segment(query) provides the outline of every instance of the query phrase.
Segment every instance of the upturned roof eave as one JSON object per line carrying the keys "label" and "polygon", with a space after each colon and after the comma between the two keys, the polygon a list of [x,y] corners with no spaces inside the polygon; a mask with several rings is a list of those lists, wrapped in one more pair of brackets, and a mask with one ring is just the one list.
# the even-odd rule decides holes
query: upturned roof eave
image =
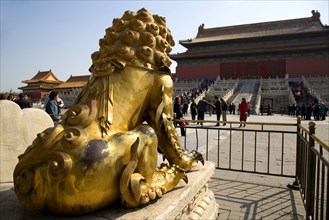
{"label": "upturned roof eave", "polygon": [[295,48],[278,48],[274,50],[268,51],[262,51],[258,50],[252,51],[239,52],[225,53],[219,53],[218,51],[214,51],[210,53],[207,53],[203,51],[202,52],[194,53],[186,53],[186,52],[178,54],[172,54],[171,53],[170,58],[175,61],[190,59],[198,58],[219,57],[233,57],[248,56],[252,54],[255,55],[260,55],[276,53],[285,53],[296,52],[312,50],[316,50],[327,51],[329,50],[329,46],[325,47],[322,46],[318,48],[313,47]]}
{"label": "upturned roof eave", "polygon": [[179,41],[179,45],[180,44],[186,48],[188,49],[189,47],[190,46],[206,44],[211,44],[221,42],[231,42],[245,40],[256,40],[260,39],[264,40],[265,39],[269,39],[274,37],[276,38],[278,37],[296,36],[300,35],[299,36],[303,35],[321,33],[325,33],[329,34],[329,27],[325,29],[320,31],[321,30],[310,31],[306,32],[302,32],[296,33],[297,32],[284,33],[280,33],[273,35],[263,35],[247,37],[234,38],[222,39],[207,40],[201,41],[196,41],[196,42],[192,40],[185,40]]}
{"label": "upturned roof eave", "polygon": [[24,80],[21,82],[29,84],[33,83],[31,84],[36,83],[44,83],[42,82],[46,83],[59,84],[64,82],[59,80],[55,81],[51,80],[37,79],[39,80]]}
{"label": "upturned roof eave", "polygon": [[81,88],[85,87],[87,83],[83,83],[85,84],[76,85],[78,84],[74,85],[64,85],[60,84],[60,85],[53,87],[57,89],[62,89],[77,88]]}
{"label": "upturned roof eave", "polygon": [[43,90],[41,89],[46,90],[52,90],[53,88],[54,87],[49,87],[41,86],[37,87],[29,86],[25,86],[21,87],[18,87],[18,89],[25,90],[34,90],[36,89],[41,90],[39,89]]}

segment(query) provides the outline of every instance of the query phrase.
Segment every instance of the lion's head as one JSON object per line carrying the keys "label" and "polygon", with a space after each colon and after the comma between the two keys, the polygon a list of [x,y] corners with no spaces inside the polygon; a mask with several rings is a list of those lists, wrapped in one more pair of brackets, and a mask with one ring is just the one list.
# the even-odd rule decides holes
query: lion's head
{"label": "lion's head", "polygon": [[104,37],[99,40],[100,49],[91,55],[93,64],[90,69],[91,73],[107,71],[113,65],[119,68],[122,68],[126,65],[130,65],[137,66],[157,71],[163,71],[170,73],[169,67],[171,63],[168,55],[171,51],[171,46],[174,46],[174,41],[170,31],[166,26],[166,18],[157,15],[153,15],[148,11],[142,7],[137,13],[130,11],[126,11],[122,17],[113,19],[112,27],[108,28]]}

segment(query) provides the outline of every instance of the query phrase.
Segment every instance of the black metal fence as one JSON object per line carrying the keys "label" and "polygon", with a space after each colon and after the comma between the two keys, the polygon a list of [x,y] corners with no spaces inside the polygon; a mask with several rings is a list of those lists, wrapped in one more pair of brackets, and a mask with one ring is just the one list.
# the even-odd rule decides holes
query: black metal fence
{"label": "black metal fence", "polygon": [[298,126],[297,149],[297,159],[296,180],[295,184],[299,187],[306,209],[307,217],[313,219],[328,219],[329,217],[328,213],[329,207],[329,195],[328,191],[329,181],[329,146],[321,140],[315,135],[315,123],[310,121],[308,129],[301,125]]}
{"label": "black metal fence", "polygon": [[[221,126],[214,126],[218,123],[225,123],[220,121],[176,120],[177,124],[183,121],[190,123],[184,127],[186,135],[181,138],[183,148],[191,150],[195,149],[204,155],[205,159],[212,161],[216,164],[217,169],[289,177],[293,177],[297,180],[294,182],[295,188],[299,188],[304,202],[307,218],[316,219],[328,219],[328,207],[329,163],[328,161],[329,149],[328,145],[315,136],[315,122],[309,122],[309,129],[302,126],[300,118],[298,117],[296,123],[239,122],[227,121],[225,127]],[[195,124],[203,122],[204,126]],[[241,127],[240,124],[247,125]]]}

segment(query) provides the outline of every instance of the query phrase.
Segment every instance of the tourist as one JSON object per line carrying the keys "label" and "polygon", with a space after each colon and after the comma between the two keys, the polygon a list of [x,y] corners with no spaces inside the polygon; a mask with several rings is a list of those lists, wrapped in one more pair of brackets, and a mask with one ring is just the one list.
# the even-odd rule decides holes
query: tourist
{"label": "tourist", "polygon": [[271,106],[272,105],[268,104],[267,109],[267,115],[272,115]]}
{"label": "tourist", "polygon": [[229,107],[228,107],[230,115],[232,114],[235,115],[235,104],[234,103],[230,103]]}
{"label": "tourist", "polygon": [[[220,99],[221,103],[222,117],[224,122],[228,121],[227,120],[227,112],[228,108],[227,104],[223,98]],[[224,126],[227,124],[225,123],[222,125]]]}
{"label": "tourist", "polygon": [[304,104],[302,104],[301,109],[301,116],[304,121],[306,118],[306,105]]}
{"label": "tourist", "polygon": [[220,121],[221,111],[222,113],[221,102],[220,103],[219,99],[216,95],[215,97],[216,101],[215,102],[215,106],[217,119],[217,123],[216,126],[219,126],[220,125],[218,121]]}
{"label": "tourist", "polygon": [[248,112],[247,110],[248,114],[248,118],[250,115],[251,110],[251,106],[250,102],[246,103],[248,104]]}
{"label": "tourist", "polygon": [[231,103],[232,107],[232,114],[235,115],[235,111],[236,107],[234,103]]}
{"label": "tourist", "polygon": [[297,108],[295,103],[294,103],[291,108],[291,115],[289,116],[296,116],[296,108]]}
{"label": "tourist", "polygon": [[299,115],[301,115],[301,107],[298,103],[296,106],[296,117]]}
{"label": "tourist", "polygon": [[11,93],[10,92],[7,98],[7,100],[14,101],[14,103],[17,99],[17,96]]}
{"label": "tourist", "polygon": [[260,104],[260,114],[263,115],[264,111],[264,105],[262,104]]}
{"label": "tourist", "polygon": [[8,98],[8,93],[4,93],[0,94],[0,100],[7,100]]}
{"label": "tourist", "polygon": [[183,107],[183,114],[184,116],[187,115],[188,109],[188,101],[189,103],[188,99],[184,104]]}
{"label": "tourist", "polygon": [[195,118],[197,114],[197,104],[196,104],[194,99],[193,98],[191,105],[190,106],[191,112],[192,120],[195,120]]}
{"label": "tourist", "polygon": [[306,120],[311,120],[311,116],[313,111],[312,105],[310,104],[309,103],[306,109]]}
{"label": "tourist", "polygon": [[288,115],[291,116],[292,114],[292,105],[290,103],[287,108],[288,110]]}
{"label": "tourist", "polygon": [[57,124],[60,118],[59,113],[59,107],[57,102],[59,97],[57,92],[56,91],[52,91],[49,95],[49,99],[46,105],[45,109],[48,114],[49,114],[53,121],[55,126]]}
{"label": "tourist", "polygon": [[[181,105],[180,101],[180,97],[176,97],[174,103],[174,107],[175,119],[178,120],[183,119],[183,114]],[[185,130],[185,129],[182,123],[180,124],[181,136],[185,136],[186,135]],[[177,127],[177,123],[178,123],[177,121],[176,125]]]}
{"label": "tourist", "polygon": [[313,110],[314,120],[319,120],[319,107],[318,103],[315,103],[313,106]]}
{"label": "tourist", "polygon": [[[198,112],[197,111],[198,116],[198,120],[204,120],[205,113],[207,109],[208,104],[209,105],[213,107],[214,108],[216,107],[205,100],[207,99],[204,98],[198,102],[197,108]],[[201,121],[200,124],[203,125],[203,124]],[[197,123],[198,125],[199,123],[199,122]]]}
{"label": "tourist", "polygon": [[16,100],[16,104],[18,104],[19,105],[21,109],[28,108],[30,108],[31,107],[27,97],[27,95],[25,95],[22,93],[19,94],[19,98],[20,99]]}
{"label": "tourist", "polygon": [[[242,97],[242,101],[239,105],[240,118],[240,122],[244,122],[242,121],[246,122],[248,115],[248,105],[244,97],[243,99]],[[243,125],[241,123],[239,127],[240,127]],[[245,127],[246,125],[245,123],[243,126]]]}
{"label": "tourist", "polygon": [[209,113],[209,117],[211,117],[212,113],[213,109],[214,111],[213,107],[212,107],[209,105],[207,105],[206,108],[207,110],[205,111]]}
{"label": "tourist", "polygon": [[[204,97],[203,99],[198,102],[197,107],[198,112],[197,113],[198,117],[196,118],[199,120],[204,120],[204,116],[206,111],[207,104]],[[201,121],[200,124],[203,125],[203,124]],[[199,122],[197,123],[198,125],[199,123]]]}
{"label": "tourist", "polygon": [[326,120],[326,116],[328,111],[328,107],[323,103],[321,104],[323,107],[323,113],[321,119],[322,120]]}
{"label": "tourist", "polygon": [[33,107],[33,103],[29,97],[28,97],[25,93],[24,98],[28,104],[28,108],[32,108]]}
{"label": "tourist", "polygon": [[321,103],[319,106],[319,113],[318,120],[322,120],[322,116],[324,113],[324,107]]}
{"label": "tourist", "polygon": [[57,103],[59,108],[58,113],[59,111],[59,115],[61,113],[61,109],[64,108],[65,105],[62,99],[61,98],[60,99],[58,95]]}

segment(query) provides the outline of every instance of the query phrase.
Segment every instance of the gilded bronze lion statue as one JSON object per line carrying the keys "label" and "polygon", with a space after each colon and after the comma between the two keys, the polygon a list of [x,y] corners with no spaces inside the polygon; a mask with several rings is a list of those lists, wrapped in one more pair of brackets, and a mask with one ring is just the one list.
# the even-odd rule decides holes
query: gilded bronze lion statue
{"label": "gilded bronze lion statue", "polygon": [[[107,206],[121,199],[123,206],[134,207],[147,203],[151,200],[158,198],[175,187],[181,179],[187,181],[186,171],[190,170],[194,162],[203,161],[202,155],[195,151],[190,152],[182,150],[179,139],[173,121],[173,106],[172,102],[173,86],[169,67],[171,63],[168,56],[174,43],[170,30],[166,26],[165,18],[152,14],[145,9],[141,9],[136,13],[127,10],[120,19],[114,19],[112,27],[106,29],[106,35],[99,41],[100,49],[92,55],[91,77],[84,90],[80,93],[72,107],[62,116],[61,120],[55,127],[47,129],[38,135],[30,147],[20,156],[14,172],[14,181],[15,191],[22,205],[30,212],[47,211],[51,213],[62,215],[74,215],[92,212]],[[159,150],[169,162],[157,168],[157,156]]]}

